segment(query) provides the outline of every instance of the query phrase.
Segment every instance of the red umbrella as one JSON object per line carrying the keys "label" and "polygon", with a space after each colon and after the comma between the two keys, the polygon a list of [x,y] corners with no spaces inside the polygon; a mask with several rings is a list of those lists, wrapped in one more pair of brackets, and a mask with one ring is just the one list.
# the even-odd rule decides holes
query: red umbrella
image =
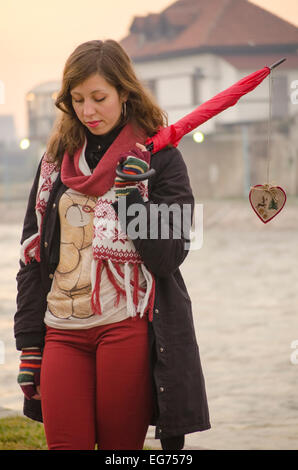
{"label": "red umbrella", "polygon": [[169,143],[175,146],[177,146],[182,137],[206,121],[230,107],[235,105],[242,96],[252,91],[270,74],[271,70],[287,59],[282,59],[269,67],[265,67],[245,77],[198,107],[193,111],[178,121],[174,124],[162,129],[154,136],[146,141],[146,145],[152,152],[156,153]]}
{"label": "red umbrella", "polygon": [[153,146],[152,151],[156,153],[169,143],[175,146],[177,146],[182,137],[208,120],[228,108],[235,105],[242,96],[252,91],[270,74],[270,67],[264,67],[264,68],[245,77],[233,85],[199,106],[193,111],[185,116],[174,124],[162,129],[154,136],[146,141],[146,146],[149,146],[152,142]]}
{"label": "red umbrella", "polygon": [[[241,97],[255,89],[270,73],[276,67],[287,59],[283,58],[270,66],[265,67],[243,78],[230,87],[215,96],[206,102],[197,107],[194,111],[185,116],[174,124],[159,130],[157,134],[147,140],[145,144],[147,148],[152,153],[156,153],[167,145],[170,144],[177,146],[182,137],[206,121],[228,108],[236,104]],[[146,179],[150,176],[148,172],[141,175],[132,175],[131,179],[137,179],[139,180]],[[122,173],[121,169],[117,169],[117,174],[125,179],[129,179],[130,175],[126,175]]]}

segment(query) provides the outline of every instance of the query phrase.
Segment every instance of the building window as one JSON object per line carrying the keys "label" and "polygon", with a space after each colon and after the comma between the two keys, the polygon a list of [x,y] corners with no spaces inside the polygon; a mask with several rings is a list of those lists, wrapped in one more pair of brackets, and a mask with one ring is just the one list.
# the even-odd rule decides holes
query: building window
{"label": "building window", "polygon": [[193,105],[199,105],[200,103],[200,89],[201,81],[204,76],[202,72],[201,68],[196,68],[192,76],[192,99]]}
{"label": "building window", "polygon": [[159,78],[158,83],[158,97],[160,106],[161,106],[167,109],[176,108],[188,108],[192,106],[192,75],[180,74],[178,75],[166,76]]}

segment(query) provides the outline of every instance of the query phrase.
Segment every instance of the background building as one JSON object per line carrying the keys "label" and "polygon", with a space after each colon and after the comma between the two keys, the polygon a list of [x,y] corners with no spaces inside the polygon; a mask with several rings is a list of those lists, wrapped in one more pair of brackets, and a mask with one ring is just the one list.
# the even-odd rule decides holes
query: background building
{"label": "background building", "polygon": [[30,187],[32,183],[32,178],[36,170],[38,164],[45,150],[47,141],[49,136],[58,111],[54,104],[55,97],[60,85],[59,82],[48,82],[38,85],[27,93],[25,98],[27,103],[28,121],[29,122],[27,138],[20,141],[16,138],[13,116],[0,116],[0,200],[8,201],[14,199],[21,199],[27,196]]}
{"label": "background building", "polygon": [[44,143],[46,142],[52,129],[54,121],[57,115],[58,109],[53,105],[60,87],[60,82],[56,81],[50,81],[38,85],[29,91],[26,96],[27,107],[29,127],[29,136],[30,140],[38,140]]}
{"label": "background building", "polygon": [[197,197],[246,196],[251,185],[266,183],[267,156],[270,156],[272,179],[285,187],[289,194],[298,194],[297,156],[298,146],[296,131],[298,107],[291,99],[292,90],[291,85],[298,77],[298,32],[295,26],[244,0],[179,0],[159,14],[133,18],[128,36],[121,43],[132,57],[139,76],[153,93],[161,107],[166,110],[171,124],[243,77],[284,57],[288,59],[273,73],[271,93],[273,135],[268,147],[269,90],[269,78],[235,105],[199,127],[206,137],[202,144],[194,143],[191,135],[184,137],[179,146],[188,166],[194,192]]}
{"label": "background building", "polygon": [[13,115],[0,115],[0,146],[11,143],[11,142],[15,141],[16,137],[16,135],[14,119]]}
{"label": "background building", "polygon": [[[283,186],[288,195],[298,195],[298,98],[298,28],[246,0],[179,0],[158,14],[151,14],[133,19],[128,36],[122,40],[122,44],[132,58],[139,77],[152,92],[160,106],[167,112],[170,125],[192,110],[245,76],[284,57],[286,61],[268,78],[252,92],[242,97],[237,104],[216,116],[183,138],[179,146],[187,165],[194,193],[197,199],[247,196],[250,186],[267,182],[267,167],[270,158],[270,181]],[[18,142],[7,145],[14,132],[11,117],[5,116],[0,123],[0,181],[12,181],[2,192],[7,195],[11,190],[18,198],[23,193],[12,189],[13,180],[30,179],[44,151],[58,111],[54,104],[57,92],[60,88],[60,81],[50,81],[39,84],[27,92],[26,99],[28,118],[28,138],[31,144],[28,148],[20,150]],[[200,144],[192,139],[197,130],[203,133]],[[268,143],[269,123],[269,100],[271,104],[270,139]],[[294,98],[296,82],[297,92]]]}

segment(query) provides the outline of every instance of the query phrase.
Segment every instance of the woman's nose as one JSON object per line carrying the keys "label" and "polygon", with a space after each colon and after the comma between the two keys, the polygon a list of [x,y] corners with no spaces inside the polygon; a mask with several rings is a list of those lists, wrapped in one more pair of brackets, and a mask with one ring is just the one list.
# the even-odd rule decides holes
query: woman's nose
{"label": "woman's nose", "polygon": [[87,100],[85,100],[83,110],[84,116],[87,117],[93,116],[96,112],[95,107],[93,103]]}

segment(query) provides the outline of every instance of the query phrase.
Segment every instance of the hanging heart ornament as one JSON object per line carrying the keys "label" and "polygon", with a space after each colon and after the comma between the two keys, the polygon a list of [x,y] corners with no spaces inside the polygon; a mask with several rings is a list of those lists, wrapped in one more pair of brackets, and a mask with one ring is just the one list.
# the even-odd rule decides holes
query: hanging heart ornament
{"label": "hanging heart ornament", "polygon": [[275,217],[283,208],[287,199],[285,191],[281,187],[277,186],[273,186],[268,184],[261,185],[257,185],[251,188],[249,195],[249,199],[252,207],[257,216],[261,219],[263,223],[267,223]]}

